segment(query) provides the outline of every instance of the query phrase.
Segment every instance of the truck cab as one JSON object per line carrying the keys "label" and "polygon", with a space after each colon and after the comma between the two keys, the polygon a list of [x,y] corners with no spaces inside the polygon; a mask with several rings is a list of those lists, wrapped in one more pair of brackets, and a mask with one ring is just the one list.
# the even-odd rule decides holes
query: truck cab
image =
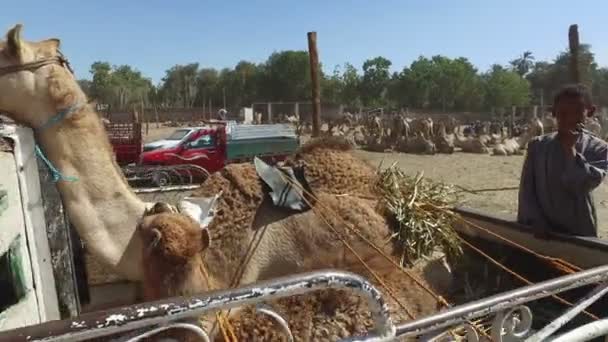
{"label": "truck cab", "polygon": [[204,168],[209,172],[215,172],[225,166],[225,156],[226,140],[225,131],[221,128],[213,129],[201,129],[195,133],[186,141],[181,145],[180,153],[173,158],[179,158],[190,163]]}
{"label": "truck cab", "polygon": [[222,168],[225,164],[225,157],[226,135],[222,125],[218,127],[207,127],[192,129],[187,137],[174,146],[164,148],[160,148],[142,153],[141,162],[142,165],[166,165],[189,164],[200,166],[209,172],[214,172]]}

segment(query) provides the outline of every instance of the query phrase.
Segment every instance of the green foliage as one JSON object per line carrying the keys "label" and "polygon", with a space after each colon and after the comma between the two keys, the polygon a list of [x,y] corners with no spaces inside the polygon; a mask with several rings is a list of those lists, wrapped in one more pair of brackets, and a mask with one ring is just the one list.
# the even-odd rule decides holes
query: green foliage
{"label": "green foliage", "polygon": [[392,63],[388,59],[379,56],[375,58],[366,60],[363,65],[363,75],[360,86],[361,90],[361,98],[365,106],[378,106],[384,104],[388,90],[390,79],[390,72],[389,70]]}
{"label": "green foliage", "polygon": [[440,55],[430,58],[420,57],[411,64],[409,68],[404,68],[401,73],[393,75],[393,86],[390,95],[393,102],[399,106],[411,106],[417,108],[426,108],[443,110],[470,109],[480,108],[482,100],[480,79],[474,66],[465,58],[451,59]]}
{"label": "green foliage", "polygon": [[520,76],[524,77],[532,68],[534,64],[534,57],[531,51],[525,51],[521,56],[509,62],[510,63],[514,71],[518,73]]}
{"label": "green foliage", "polygon": [[341,103],[351,108],[360,107],[362,104],[360,92],[361,82],[361,78],[354,66],[345,62],[341,78],[342,85],[341,92],[339,98]]}
{"label": "green foliage", "polygon": [[[446,111],[469,111],[540,103],[542,98],[545,104],[550,104],[551,97],[556,90],[569,81],[569,52],[562,52],[552,61],[535,61],[532,52],[526,51],[505,66],[494,65],[489,71],[481,73],[464,57],[454,58],[438,55],[429,58],[421,56],[399,72],[391,72],[391,61],[383,57],[376,57],[365,61],[360,70],[348,63],[335,67],[331,74],[320,74],[322,102],[346,105],[349,110],[356,110],[363,106],[374,107],[413,108]],[[180,107],[222,106],[225,100],[228,107],[233,109],[260,101],[308,101],[311,95],[310,65],[307,51],[287,51],[273,52],[264,63],[257,64],[241,60],[235,67],[219,70],[212,68],[200,68],[198,63],[176,65],[167,70],[159,86],[155,88],[151,82],[138,71],[127,65],[113,66],[107,62],[94,62],[90,70],[93,79],[79,81],[82,88],[92,99],[116,109],[130,109],[132,105],[143,101],[145,105],[154,105]],[[596,102],[600,105],[608,105],[608,68],[598,68],[589,45],[581,44],[579,60],[582,81],[591,87]]]}
{"label": "green foliage", "polygon": [[[572,82],[570,78],[569,63],[570,54],[567,50],[559,53],[554,62],[538,62],[534,64],[531,72],[525,78],[530,82],[532,93],[532,100],[536,103],[540,103],[540,97],[544,96],[544,104],[550,105],[552,98],[556,91],[564,85]],[[601,92],[602,89],[606,90],[608,85],[602,75],[606,72],[605,68],[598,68],[589,44],[581,44],[579,48],[579,66],[581,82],[589,86],[593,91],[594,96],[600,105],[608,105],[604,95]]]}
{"label": "green foliage", "polygon": [[310,68],[308,53],[305,51],[283,51],[273,53],[263,65],[259,88],[260,94],[266,101],[293,101],[311,98],[311,91]]}
{"label": "green foliage", "polygon": [[91,67],[92,80],[88,84],[80,82],[81,86],[85,85],[85,92],[93,99],[102,104],[106,104],[115,109],[128,109],[135,104],[139,105],[143,102],[146,106],[150,101],[150,96],[153,91],[154,87],[150,79],[146,78],[138,71],[128,65],[112,66],[106,62],[94,62]]}
{"label": "green foliage", "polygon": [[486,107],[493,107],[522,106],[529,104],[530,85],[528,81],[520,76],[516,71],[509,70],[499,65],[493,65],[491,71],[485,74],[483,77],[485,81],[486,93]]}

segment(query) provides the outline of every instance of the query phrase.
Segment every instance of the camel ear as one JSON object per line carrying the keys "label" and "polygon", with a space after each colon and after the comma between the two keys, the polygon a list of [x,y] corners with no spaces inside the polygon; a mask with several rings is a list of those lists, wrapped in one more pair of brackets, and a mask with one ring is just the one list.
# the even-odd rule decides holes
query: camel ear
{"label": "camel ear", "polygon": [[21,58],[23,51],[23,42],[21,39],[22,24],[18,24],[10,30],[9,30],[6,36],[7,42],[7,49],[8,47],[7,53],[12,57]]}
{"label": "camel ear", "polygon": [[53,39],[49,39],[42,41],[38,42],[37,44],[40,50],[45,52],[50,55],[55,55],[59,49],[60,45],[60,40],[55,38],[51,38]]}

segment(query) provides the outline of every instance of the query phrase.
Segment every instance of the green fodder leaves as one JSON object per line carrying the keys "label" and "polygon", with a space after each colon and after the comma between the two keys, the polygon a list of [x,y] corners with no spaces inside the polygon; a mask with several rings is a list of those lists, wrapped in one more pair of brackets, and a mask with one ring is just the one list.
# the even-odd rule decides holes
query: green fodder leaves
{"label": "green fodder leaves", "polygon": [[401,263],[408,266],[420,258],[430,257],[435,251],[443,251],[449,259],[455,257],[462,253],[459,237],[453,228],[456,218],[450,209],[457,199],[455,190],[452,186],[426,179],[421,172],[414,177],[406,175],[395,164],[383,170],[378,170],[378,176],[375,186],[381,195],[380,206],[385,215],[390,218],[394,232],[392,238],[396,243],[401,254]]}

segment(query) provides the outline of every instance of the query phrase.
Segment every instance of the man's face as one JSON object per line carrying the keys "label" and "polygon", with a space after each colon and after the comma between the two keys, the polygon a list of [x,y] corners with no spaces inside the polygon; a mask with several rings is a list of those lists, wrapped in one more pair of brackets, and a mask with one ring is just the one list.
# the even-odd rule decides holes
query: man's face
{"label": "man's face", "polygon": [[554,109],[558,123],[558,131],[566,133],[576,129],[578,124],[584,124],[586,118],[588,114],[592,113],[593,107],[585,103],[583,97],[577,96],[573,97],[564,97],[558,101]]}

